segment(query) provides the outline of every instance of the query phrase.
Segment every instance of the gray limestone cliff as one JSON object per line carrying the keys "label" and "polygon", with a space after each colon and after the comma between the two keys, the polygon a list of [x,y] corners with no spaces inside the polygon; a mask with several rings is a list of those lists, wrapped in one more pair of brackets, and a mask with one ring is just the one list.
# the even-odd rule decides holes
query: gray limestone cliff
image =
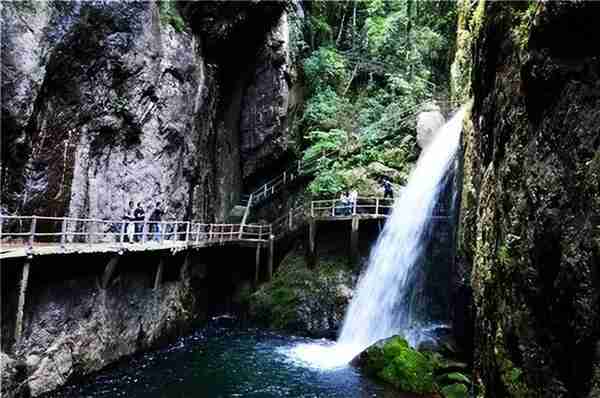
{"label": "gray limestone cliff", "polygon": [[[142,202],[147,206],[159,200],[169,207],[167,218],[224,221],[242,192],[274,173],[293,157],[294,125],[303,96],[297,69],[297,40],[303,15],[300,2],[173,2],[97,1],[26,1],[1,3],[2,50],[1,69],[2,108],[1,207],[2,213],[120,219],[128,201]],[[154,265],[144,266],[141,259],[124,258],[123,271],[107,286],[98,285],[107,259],[86,259],[85,270],[67,260],[33,260],[24,316],[23,339],[17,343],[14,336],[19,279],[22,264],[2,262],[2,394],[35,396],[100,368],[124,356],[150,348],[181,333],[206,313],[206,288],[193,287],[193,275],[171,275],[158,290],[153,290]],[[171,256],[165,269],[178,269],[182,260]],[[227,269],[222,284],[234,282],[236,270]],[[217,301],[221,291],[215,291],[210,300]]]}
{"label": "gray limestone cliff", "polygon": [[224,219],[239,197],[246,177],[250,177],[290,155],[290,120],[299,102],[296,72],[290,41],[290,19],[301,17],[301,6],[276,2],[233,3],[115,2],[26,2],[2,3],[2,186],[2,205],[6,211],[23,214],[109,218],[119,218],[128,200],[150,204],[156,201],[167,203],[173,218],[191,217],[203,220]]}

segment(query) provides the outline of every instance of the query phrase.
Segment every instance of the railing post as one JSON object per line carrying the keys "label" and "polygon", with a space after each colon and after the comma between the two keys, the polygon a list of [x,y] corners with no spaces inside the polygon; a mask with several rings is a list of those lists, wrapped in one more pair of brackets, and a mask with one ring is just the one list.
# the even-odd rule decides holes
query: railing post
{"label": "railing post", "polygon": [[299,159],[297,162],[297,171],[299,175],[301,171],[301,162]]}
{"label": "railing post", "polygon": [[331,216],[334,217],[335,215],[335,202],[336,204],[335,200],[332,200],[331,211]]}
{"label": "railing post", "polygon": [[315,202],[311,201],[311,217],[314,217],[314,203]]}
{"label": "railing post", "polygon": [[185,245],[187,246],[189,241],[190,227],[190,221],[186,222],[186,230],[185,241]]}
{"label": "railing post", "polygon": [[126,228],[127,223],[123,221],[122,223],[121,221],[120,234],[119,240],[122,246],[124,243],[124,239]]}
{"label": "railing post", "polygon": [[146,219],[144,219],[142,226],[142,243],[143,245],[146,241],[147,233],[147,227],[148,225]]}
{"label": "railing post", "polygon": [[286,171],[284,171],[283,174],[283,183],[285,186],[286,180]]}
{"label": "railing post", "polygon": [[353,202],[353,210],[352,214],[355,215],[356,215],[357,206],[358,198],[359,197],[356,197]]}
{"label": "railing post", "polygon": [[265,184],[264,187],[264,195],[266,199],[267,193],[267,184]]}
{"label": "railing post", "polygon": [[196,237],[195,241],[197,245],[199,242],[200,236],[200,232],[201,224],[198,224],[196,230]]}
{"label": "railing post", "polygon": [[159,224],[159,242],[162,244],[164,241],[164,236],[166,232],[166,223],[161,221]]}
{"label": "railing post", "polygon": [[292,211],[290,208],[289,213],[289,230],[291,231],[293,228],[293,218]]}
{"label": "railing post", "polygon": [[61,249],[65,249],[66,238],[67,224],[67,220],[65,217],[62,221],[61,226]]}
{"label": "railing post", "polygon": [[89,220],[88,237],[88,242],[90,246],[93,244],[94,226],[94,222],[93,220]]}
{"label": "railing post", "polygon": [[213,223],[209,224],[209,234],[208,239],[209,241],[212,240],[213,236],[213,224],[211,224]]}
{"label": "railing post", "polygon": [[379,198],[376,198],[375,214],[377,217],[379,214]]}
{"label": "railing post", "polygon": [[35,214],[32,218],[30,227],[29,246],[29,252],[31,253],[33,251],[34,239],[36,227],[37,220]]}

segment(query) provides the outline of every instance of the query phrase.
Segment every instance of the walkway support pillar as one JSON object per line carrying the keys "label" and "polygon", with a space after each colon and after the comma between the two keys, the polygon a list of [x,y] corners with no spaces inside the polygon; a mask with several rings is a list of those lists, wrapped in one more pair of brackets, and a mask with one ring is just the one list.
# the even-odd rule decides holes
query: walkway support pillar
{"label": "walkway support pillar", "polygon": [[274,254],[274,235],[270,235],[269,238],[269,247],[268,268],[268,281],[271,281],[273,272]]}
{"label": "walkway support pillar", "polygon": [[254,285],[254,287],[255,291],[258,287],[259,280],[260,264],[260,255],[261,245],[262,244],[258,243],[256,248],[255,261]]}
{"label": "walkway support pillar", "polygon": [[[191,259],[191,253],[188,251],[185,255],[182,266],[180,270],[180,280],[186,283],[189,281],[189,270]],[[159,266],[160,268],[160,263]]]}
{"label": "walkway support pillar", "polygon": [[105,289],[107,288],[114,273],[120,256],[116,254],[116,256],[111,257],[105,268],[105,270],[103,274],[101,286],[104,290]]}
{"label": "walkway support pillar", "polygon": [[359,239],[359,218],[355,216],[352,219],[351,226],[350,249],[350,259],[352,264],[358,264],[360,257],[359,249],[358,245]]}
{"label": "walkway support pillar", "polygon": [[155,277],[154,288],[155,291],[158,291],[162,282],[163,272],[164,262],[162,258],[159,261]]}
{"label": "walkway support pillar", "polygon": [[27,289],[30,270],[30,265],[31,259],[27,258],[24,263],[22,271],[22,275],[20,285],[17,310],[15,328],[15,344],[17,345],[20,343],[22,335],[23,325],[24,309],[26,297],[26,291]]}
{"label": "walkway support pillar", "polygon": [[308,254],[307,263],[309,268],[313,268],[317,265],[316,248],[316,228],[317,230],[316,220],[313,216],[309,220],[309,231]]}

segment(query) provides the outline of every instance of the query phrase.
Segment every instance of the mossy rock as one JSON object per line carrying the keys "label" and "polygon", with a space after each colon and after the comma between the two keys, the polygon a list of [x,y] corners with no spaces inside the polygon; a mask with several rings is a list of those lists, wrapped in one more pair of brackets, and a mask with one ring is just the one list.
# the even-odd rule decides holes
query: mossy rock
{"label": "mossy rock", "polygon": [[442,394],[444,398],[468,398],[468,387],[464,384],[458,383],[448,385],[442,388]]}
{"label": "mossy rock", "polygon": [[341,324],[350,298],[353,285],[352,272],[348,267],[346,258],[330,258],[326,261],[322,260],[318,268],[313,270],[309,269],[301,253],[293,252],[285,258],[270,282],[262,285],[259,290],[249,296],[249,318],[264,327],[318,337],[333,337]]}
{"label": "mossy rock", "polygon": [[391,384],[401,391],[422,394],[431,393],[435,391],[435,386],[433,374],[434,367],[433,363],[429,357],[411,348],[406,340],[400,336],[395,336],[388,339],[381,340],[370,347],[353,360],[353,364],[360,366],[369,374],[373,375]]}

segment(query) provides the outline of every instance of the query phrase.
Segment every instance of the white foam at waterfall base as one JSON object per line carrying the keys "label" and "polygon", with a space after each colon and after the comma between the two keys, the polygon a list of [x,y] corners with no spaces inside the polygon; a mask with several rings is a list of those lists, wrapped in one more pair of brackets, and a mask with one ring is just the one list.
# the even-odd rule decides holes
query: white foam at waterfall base
{"label": "white foam at waterfall base", "polygon": [[398,334],[403,335],[413,347],[423,339],[423,331],[432,327],[419,317],[427,308],[418,308],[419,304],[410,300],[411,294],[408,283],[416,270],[418,262],[426,243],[426,231],[448,171],[453,164],[458,147],[464,114],[463,108],[443,126],[429,146],[423,151],[400,196],[396,199],[392,213],[371,253],[367,269],[360,279],[355,294],[347,312],[337,344],[301,344],[289,350],[288,355],[296,361],[319,369],[329,369],[347,365],[351,359],[378,340]]}

